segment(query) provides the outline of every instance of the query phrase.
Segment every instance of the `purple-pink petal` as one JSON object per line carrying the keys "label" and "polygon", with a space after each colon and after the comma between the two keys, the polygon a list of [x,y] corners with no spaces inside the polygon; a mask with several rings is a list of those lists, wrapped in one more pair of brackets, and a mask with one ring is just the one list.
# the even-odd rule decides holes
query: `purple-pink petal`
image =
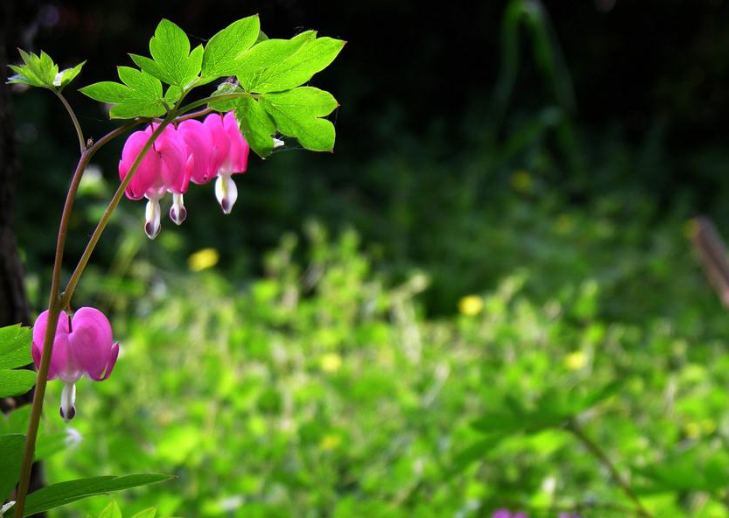
{"label": "purple-pink petal", "polygon": [[249,151],[249,147],[242,135],[233,112],[228,112],[224,117],[224,128],[230,140],[230,146],[228,156],[228,165],[231,172],[238,173],[242,173],[246,171],[247,167]]}
{"label": "purple-pink petal", "polygon": [[[153,147],[146,153],[125,192],[126,196],[131,199],[136,200],[143,198],[149,191],[159,187],[161,180],[160,176],[161,162],[160,156]],[[144,131],[137,131],[130,135],[125,144],[122,153],[122,158],[119,164],[119,171],[120,179],[124,180],[142,149],[149,139],[149,134]]]}
{"label": "purple-pink petal", "polygon": [[224,164],[227,161],[230,147],[230,142],[228,134],[225,130],[222,117],[218,114],[210,114],[205,118],[203,124],[209,129],[213,143],[213,147],[211,155],[211,164],[212,176],[215,176],[219,170]]}
{"label": "purple-pink petal", "polygon": [[111,326],[107,318],[99,311],[93,308],[86,307],[78,309],[72,320],[72,330],[69,336],[70,355],[78,369],[84,372],[93,379],[97,380],[101,378],[108,363],[112,346],[112,333]]}
{"label": "purple-pink petal", "polygon": [[186,120],[178,125],[178,131],[186,143],[188,152],[192,160],[189,164],[190,172],[190,180],[197,184],[204,184],[210,181],[214,176],[214,172],[211,167],[212,163],[213,141],[210,131],[203,123],[197,120]]}

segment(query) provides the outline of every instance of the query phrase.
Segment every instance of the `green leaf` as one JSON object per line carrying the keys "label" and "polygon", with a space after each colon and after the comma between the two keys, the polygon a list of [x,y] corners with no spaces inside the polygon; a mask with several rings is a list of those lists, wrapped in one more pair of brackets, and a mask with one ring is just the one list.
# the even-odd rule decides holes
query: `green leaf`
{"label": "green leaf", "polygon": [[69,437],[67,432],[56,432],[54,433],[40,433],[36,442],[35,452],[34,456],[35,460],[44,460],[54,455],[63,451],[67,446],[68,437]]}
{"label": "green leaf", "polygon": [[121,510],[116,502],[117,501],[111,501],[104,509],[99,516],[99,518],[122,518],[122,514]]}
{"label": "green leaf", "polygon": [[[208,107],[213,110],[221,112],[226,112],[234,109],[240,98],[233,98],[235,99],[230,99],[218,101],[212,101],[208,103]],[[222,82],[212,95],[214,97],[239,92],[244,92],[244,90],[234,83],[228,82]]]}
{"label": "green leaf", "polygon": [[265,75],[269,69],[291,58],[305,45],[316,39],[316,31],[306,31],[288,40],[284,39],[267,39],[254,46],[240,57],[233,72],[237,77],[242,87],[251,92],[255,92],[261,76]]}
{"label": "green leaf", "polygon": [[120,83],[109,81],[104,81],[81,88],[80,92],[89,97],[97,101],[105,103],[118,104],[130,98],[133,92],[130,88]]}
{"label": "green leaf", "polygon": [[101,476],[58,483],[47,486],[32,493],[28,496],[25,511],[25,517],[68,504],[88,497],[169,480],[175,477],[166,475],[150,474],[137,474],[119,477],[113,476]]}
{"label": "green leaf", "polygon": [[253,151],[263,158],[271,154],[273,147],[273,140],[272,136],[276,131],[276,124],[266,112],[262,106],[261,103],[251,98],[246,97],[238,99],[235,109],[235,116],[238,122],[239,127],[245,139]]}
{"label": "green leaf", "polygon": [[66,86],[77,77],[86,62],[85,60],[74,67],[66,69],[60,72],[56,77],[54,81],[54,85],[62,89]]}
{"label": "green leaf", "polygon": [[335,131],[334,126],[330,121],[320,118],[329,114],[339,105],[336,100],[330,93],[311,87],[301,87],[285,92],[267,94],[261,97],[260,102],[265,111],[273,118],[280,132],[285,135],[295,137],[304,148],[314,151],[332,151],[335,139]]}
{"label": "green leaf", "polygon": [[189,39],[182,29],[171,21],[163,19],[156,28],[154,36],[150,39],[149,48],[153,59],[133,54],[129,54],[132,59],[144,72],[168,84],[184,89],[197,79],[200,70],[204,51],[202,46],[198,46],[191,53]]}
{"label": "green leaf", "polygon": [[29,370],[19,369],[21,370],[0,370],[0,397],[10,397],[20,395],[29,391],[36,384],[36,372]]}
{"label": "green leaf", "polygon": [[22,460],[25,441],[25,436],[21,434],[11,434],[7,435],[0,435],[0,503],[6,500],[19,480],[19,476]]}
{"label": "green leaf", "polygon": [[16,324],[11,326],[0,328],[0,369],[6,369],[25,366],[32,363],[31,349],[32,337],[31,329]]}
{"label": "green leaf", "polygon": [[107,81],[98,83],[85,87],[79,91],[97,101],[114,104],[110,111],[110,118],[158,117],[166,113],[167,108],[163,94],[163,88],[160,80],[148,73],[128,67],[120,66],[118,70],[118,75],[124,84]]}
{"label": "green leaf", "polygon": [[169,106],[174,105],[178,101],[182,94],[181,88],[176,86],[169,86],[164,96],[165,101]]}
{"label": "green leaf", "polygon": [[260,31],[260,21],[257,14],[237,21],[213,36],[205,47],[202,62],[202,75],[208,82],[223,76],[235,75],[240,67],[239,59],[258,39]]}
{"label": "green leaf", "polygon": [[31,350],[32,337],[31,330],[17,325],[0,328],[0,397],[7,397],[22,394],[31,389],[35,383],[36,373],[29,370],[8,370],[17,367],[21,367],[32,363]]}
{"label": "green leaf", "polygon": [[132,518],[155,518],[157,510],[157,509],[153,507],[141,511],[132,516]]}
{"label": "green leaf", "polygon": [[27,85],[52,89],[64,86],[74,78],[80,71],[83,64],[78,65],[72,69],[68,69],[59,74],[58,67],[53,61],[48,54],[42,51],[39,55],[18,49],[23,61],[23,65],[10,65],[10,67],[16,74],[10,77],[7,82],[11,84],[18,83]]}
{"label": "green leaf", "polygon": [[282,91],[297,87],[309,81],[313,75],[329,66],[345,45],[344,41],[326,37],[308,41],[295,52],[285,57],[273,61],[270,65],[254,74],[243,74],[241,83],[248,91],[261,93]]}
{"label": "green leaf", "polygon": [[454,458],[454,463],[453,467],[450,471],[450,475],[454,476],[466,469],[472,463],[483,458],[486,452],[490,451],[501,441],[507,436],[505,435],[493,435],[477,441],[458,453]]}

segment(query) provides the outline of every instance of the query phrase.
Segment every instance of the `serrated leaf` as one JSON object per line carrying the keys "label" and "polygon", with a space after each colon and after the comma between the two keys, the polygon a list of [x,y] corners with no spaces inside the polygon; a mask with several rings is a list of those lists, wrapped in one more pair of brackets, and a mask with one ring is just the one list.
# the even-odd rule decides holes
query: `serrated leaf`
{"label": "serrated leaf", "polygon": [[131,518],[155,518],[157,510],[157,509],[153,507],[141,511],[132,516]]}
{"label": "serrated leaf", "polygon": [[133,92],[129,87],[119,83],[111,81],[104,81],[83,87],[79,91],[85,95],[99,102],[117,104],[122,102],[130,98]]}
{"label": "serrated leaf", "polygon": [[52,89],[61,84],[57,66],[53,61],[48,54],[43,51],[38,55],[18,49],[24,65],[10,65],[10,68],[17,74],[9,78],[8,83],[15,83],[26,84],[32,86],[48,88]]}
{"label": "serrated leaf", "polygon": [[[208,103],[208,107],[213,110],[220,112],[227,112],[234,109],[238,102],[238,98],[216,101],[212,101]],[[243,92],[241,88],[235,84],[228,82],[224,82],[219,85],[215,92],[211,95],[215,97],[232,93]]]}
{"label": "serrated leaf", "polygon": [[169,480],[175,477],[166,475],[150,474],[139,474],[118,477],[114,476],[102,476],[57,483],[42,488],[28,495],[24,516],[28,516],[65,505],[88,497]]}
{"label": "serrated leaf", "polygon": [[58,67],[53,61],[48,54],[43,51],[41,51],[39,63],[40,71],[41,72],[39,76],[45,83],[49,85],[53,85],[56,77],[58,73]]}
{"label": "serrated leaf", "polygon": [[23,65],[18,66],[14,65],[9,65],[10,68],[17,73],[8,78],[7,84],[24,84],[36,87],[47,87],[40,80],[36,78],[34,74],[29,70],[27,66]]}
{"label": "serrated leaf", "polygon": [[329,66],[345,45],[344,41],[326,37],[309,41],[288,57],[276,61],[253,77],[249,78],[246,89],[251,92],[261,93],[282,91],[297,87],[307,82],[317,73]]}
{"label": "serrated leaf", "polygon": [[259,102],[251,98],[245,97],[238,100],[234,112],[240,129],[245,139],[253,151],[263,158],[271,154],[273,147],[273,140],[272,136],[276,131],[276,124],[267,113]]}
{"label": "serrated leaf", "polygon": [[120,66],[118,70],[118,75],[124,84],[107,81],[90,85],[81,89],[81,92],[97,101],[114,104],[110,111],[111,118],[155,117],[165,114],[167,109],[163,95],[162,83],[155,77],[143,71],[128,67]]}
{"label": "serrated leaf", "polygon": [[83,61],[74,67],[66,69],[60,72],[56,77],[54,81],[54,85],[62,89],[75,79],[81,71],[86,61]]}
{"label": "serrated leaf", "polygon": [[36,384],[36,373],[33,371],[20,369],[18,370],[0,370],[0,397],[10,397],[20,395],[29,391]]}
{"label": "serrated leaf", "polygon": [[250,92],[254,92],[261,76],[265,74],[268,69],[292,57],[305,45],[316,39],[316,31],[306,31],[290,39],[268,39],[259,43],[243,54],[237,62],[237,67],[233,72],[237,77],[242,87]]}
{"label": "serrated leaf", "polygon": [[150,53],[153,59],[135,55],[130,55],[135,63],[145,72],[170,85],[174,85],[184,89],[197,78],[201,68],[203,53],[203,46],[198,46],[190,53],[190,43],[188,37],[182,29],[171,21],[163,19],[158,25],[149,44]]}
{"label": "serrated leaf", "polygon": [[122,518],[121,510],[116,502],[117,501],[112,501],[104,508],[98,518]]}
{"label": "serrated leaf", "polygon": [[335,131],[334,126],[330,121],[321,118],[331,113],[338,105],[336,100],[330,93],[311,87],[300,87],[286,92],[266,94],[260,98],[261,105],[274,120],[278,129],[282,134],[295,137],[304,148],[314,151],[332,151],[335,140]]}
{"label": "serrated leaf", "polygon": [[31,351],[32,337],[32,333],[30,328],[23,327],[18,324],[0,328],[0,369],[7,369],[24,366],[32,363]]}
{"label": "serrated leaf", "polygon": [[153,76],[145,72],[130,67],[120,66],[117,68],[119,77],[123,83],[133,90],[136,98],[152,100],[161,99],[163,95],[163,90],[161,82]]}
{"label": "serrated leaf", "polygon": [[174,86],[169,86],[164,96],[165,101],[169,106],[174,105],[178,101],[182,94],[181,88],[173,85]]}
{"label": "serrated leaf", "polygon": [[202,76],[209,81],[226,76],[235,75],[238,70],[240,57],[257,41],[260,31],[260,21],[258,15],[254,15],[235,22],[213,36],[205,47],[202,62]]}
{"label": "serrated leaf", "polygon": [[6,435],[0,435],[0,502],[5,501],[19,480],[19,476],[22,460],[25,441],[25,436],[21,434],[10,434]]}

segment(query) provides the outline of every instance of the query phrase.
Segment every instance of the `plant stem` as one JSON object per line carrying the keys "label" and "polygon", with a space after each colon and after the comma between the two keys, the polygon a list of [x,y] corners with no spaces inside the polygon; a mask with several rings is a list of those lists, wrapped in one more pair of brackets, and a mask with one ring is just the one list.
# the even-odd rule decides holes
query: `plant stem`
{"label": "plant stem", "polygon": [[61,269],[68,224],[76,192],[85,168],[91,155],[87,150],[82,153],[72,179],[71,185],[67,194],[60,222],[53,269],[48,318],[41,360],[31,411],[26,439],[14,514],[15,518],[22,518],[26,497],[28,492],[35,447],[47,381],[47,376],[51,358],[52,348],[60,312],[65,306],[60,303],[59,296]]}
{"label": "plant stem", "polygon": [[83,134],[81,127],[75,113],[61,92],[54,89],[52,90],[62,103],[66,109],[73,123],[79,142],[80,153],[83,154],[86,150],[86,141]]}
{"label": "plant stem", "polygon": [[177,113],[181,115],[189,111],[214,101],[230,100],[245,97],[257,99],[259,95],[246,92],[236,92],[234,93],[217,95],[215,96],[210,96],[191,103],[178,109]]}
{"label": "plant stem", "polygon": [[578,424],[573,422],[567,428],[586,448],[591,454],[597,458],[600,462],[609,472],[613,480],[620,488],[623,492],[634,504],[638,515],[645,518],[654,518],[644,507],[626,479],[623,478],[606,453],[593,441],[588,437],[585,434]]}
{"label": "plant stem", "polygon": [[[85,169],[94,153],[111,140],[147,119],[140,118],[129,122],[123,126],[112,131],[88,148],[83,150],[72,179],[66,198],[60,222],[52,276],[48,318],[41,359],[29,422],[13,517],[22,518],[29,487],[31,471],[47,382],[47,378],[57,325],[61,311],[69,305],[71,292],[66,291],[61,297],[60,292],[60,281],[63,257],[68,226],[76,193]],[[175,117],[171,113],[160,127],[149,139],[147,145],[143,148],[117,194],[125,189],[144,156],[162,130]],[[107,221],[120,198],[115,196],[101,221]],[[95,234],[96,242],[104,226],[100,222],[101,230],[97,227]]]}
{"label": "plant stem", "polygon": [[77,265],[68,282],[60,301],[61,307],[64,307],[69,304],[78,283],[98,242],[110,219],[113,212],[121,200],[127,187],[131,181],[134,174],[140,165],[144,157],[162,131],[172,122],[177,112],[172,111],[168,115],[156,129],[146,143],[133,163],[129,172],[120,184],[95,229]]}

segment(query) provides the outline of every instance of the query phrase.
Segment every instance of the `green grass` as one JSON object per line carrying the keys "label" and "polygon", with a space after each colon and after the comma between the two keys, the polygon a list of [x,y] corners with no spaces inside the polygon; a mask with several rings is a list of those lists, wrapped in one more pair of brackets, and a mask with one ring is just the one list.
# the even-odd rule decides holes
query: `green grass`
{"label": "green grass", "polygon": [[[319,224],[307,224],[302,242],[291,234],[266,259],[266,276],[249,282],[227,280],[223,269],[214,268],[197,273],[158,269],[141,253],[130,260],[131,281],[142,286],[144,295],[115,296],[115,333],[124,350],[112,378],[101,384],[83,381],[78,388],[78,417],[71,423],[83,440],[48,460],[47,472],[50,482],[86,476],[150,471],[177,475],[176,481],[125,495],[125,515],[157,504],[162,516],[301,517],[395,517],[488,516],[498,506],[529,509],[532,517],[557,515],[556,508],[580,506],[583,517],[626,516],[601,506],[631,506],[603,468],[564,427],[571,419],[553,418],[565,408],[579,407],[574,420],[601,446],[656,516],[726,517],[727,457],[729,360],[727,315],[703,278],[684,236],[685,222],[679,218],[656,225],[646,216],[631,220],[607,200],[586,211],[564,210],[567,205],[513,198],[497,220],[487,221],[472,235],[455,232],[445,238],[471,245],[474,257],[481,257],[482,271],[447,270],[453,277],[495,279],[481,284],[462,285],[462,296],[472,295],[470,315],[460,314],[454,302],[449,316],[427,317],[423,304],[431,272],[426,268],[394,284],[381,260],[373,264],[353,231],[331,238]],[[96,498],[59,511],[56,516],[96,516],[109,499]],[[594,405],[579,406],[586,395],[614,382],[613,390]],[[495,413],[503,417],[479,430],[472,423]],[[54,410],[47,411],[48,427],[61,427]],[[515,404],[524,412],[508,425]],[[49,409],[61,387],[53,384]]]}

